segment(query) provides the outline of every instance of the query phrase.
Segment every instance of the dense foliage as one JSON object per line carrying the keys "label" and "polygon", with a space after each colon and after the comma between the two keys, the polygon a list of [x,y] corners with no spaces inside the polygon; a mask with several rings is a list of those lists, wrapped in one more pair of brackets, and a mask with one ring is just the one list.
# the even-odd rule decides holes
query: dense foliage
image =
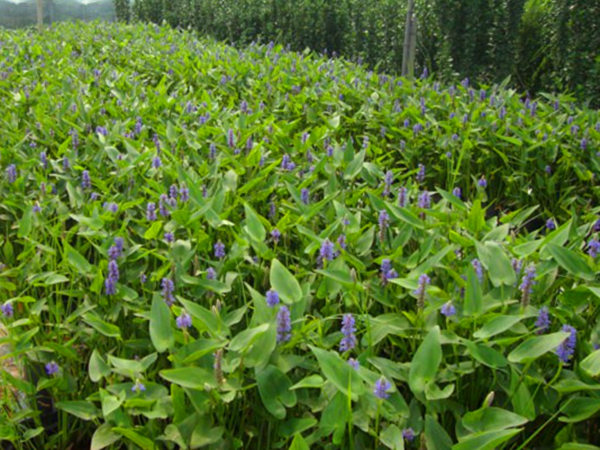
{"label": "dense foliage", "polygon": [[2,124],[0,139],[0,256],[2,378],[0,438],[19,448],[132,448],[390,448],[471,449],[555,447],[577,449],[580,441],[598,445],[600,306],[598,192],[592,181],[598,176],[599,114],[574,108],[565,98],[533,103],[498,85],[474,92],[467,84],[445,87],[426,79],[414,83],[377,74],[341,60],[294,53],[272,45],[235,49],[162,26],[110,24],[62,25],[40,35],[30,31],[0,32]]}
{"label": "dense foliage", "polygon": [[[499,82],[511,75],[513,86],[531,93],[569,90],[575,92],[579,100],[600,106],[600,2],[578,0],[415,0],[419,30],[417,60],[420,70],[427,68],[447,80],[466,77],[483,82]],[[117,16],[124,20],[132,19],[160,23],[164,20],[172,26],[194,28],[200,32],[231,43],[246,44],[258,40],[265,42],[273,40],[300,51],[306,48],[337,53],[354,60],[359,60],[389,73],[399,73],[401,64],[407,0],[347,0],[341,1],[299,0],[135,0],[130,8],[128,1],[115,0]]]}

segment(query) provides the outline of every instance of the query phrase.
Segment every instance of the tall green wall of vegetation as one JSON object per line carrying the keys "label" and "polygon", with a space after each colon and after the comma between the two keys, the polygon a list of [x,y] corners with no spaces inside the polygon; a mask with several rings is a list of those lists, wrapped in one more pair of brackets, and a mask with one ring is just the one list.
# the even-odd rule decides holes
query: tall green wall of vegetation
{"label": "tall green wall of vegetation", "polygon": [[[418,33],[417,65],[420,71],[426,67],[445,79],[468,78],[480,83],[496,82],[511,76],[513,85],[532,94],[540,91],[569,90],[579,98],[596,106],[600,105],[600,2],[587,0],[417,0]],[[229,43],[244,44],[257,40],[282,42],[297,50],[308,48],[361,61],[379,70],[394,73],[400,72],[406,0],[136,0],[131,4],[124,0],[114,0],[120,20],[138,20],[159,23],[165,21],[175,27],[191,28]]]}

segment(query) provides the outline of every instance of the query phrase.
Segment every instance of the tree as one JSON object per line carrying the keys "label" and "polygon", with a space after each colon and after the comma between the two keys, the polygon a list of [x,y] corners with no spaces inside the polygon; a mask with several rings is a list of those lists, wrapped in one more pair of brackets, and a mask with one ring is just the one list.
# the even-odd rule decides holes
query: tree
{"label": "tree", "polygon": [[42,33],[43,27],[43,0],[36,0],[37,21],[38,31]]}
{"label": "tree", "polygon": [[417,30],[416,17],[414,11],[414,0],[409,0],[408,3],[405,31],[403,54],[401,74],[406,77],[412,78],[414,75],[414,67],[416,48],[416,38]]}

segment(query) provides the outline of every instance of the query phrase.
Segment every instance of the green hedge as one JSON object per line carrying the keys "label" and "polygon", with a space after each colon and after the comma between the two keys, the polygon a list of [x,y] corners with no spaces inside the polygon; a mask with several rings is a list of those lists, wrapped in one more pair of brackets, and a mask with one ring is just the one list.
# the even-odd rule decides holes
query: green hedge
{"label": "green hedge", "polygon": [[[566,90],[574,92],[580,100],[600,106],[600,3],[587,0],[416,0],[419,31],[417,57],[418,71],[426,67],[445,79],[468,77],[483,83],[500,81],[511,75],[515,87],[528,92]],[[404,0],[136,0],[131,4],[126,0],[115,0],[117,15],[122,21],[137,20],[159,23],[165,21],[174,27],[191,28],[229,43],[247,44],[253,41],[278,41],[300,51],[309,48],[316,51],[326,51],[361,61],[381,71],[396,73],[400,72],[406,5]]]}

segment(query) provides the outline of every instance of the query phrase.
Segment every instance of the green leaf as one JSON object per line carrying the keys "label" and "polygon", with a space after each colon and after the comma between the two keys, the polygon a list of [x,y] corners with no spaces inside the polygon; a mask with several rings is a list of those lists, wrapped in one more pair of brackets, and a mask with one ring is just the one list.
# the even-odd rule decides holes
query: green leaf
{"label": "green leaf", "polygon": [[90,313],[87,313],[82,316],[83,321],[94,328],[98,332],[108,337],[113,337],[121,340],[120,328],[115,325],[106,322],[102,320],[95,315]]}
{"label": "green leaf", "polygon": [[404,450],[404,439],[401,431],[396,425],[392,424],[387,427],[379,436],[382,443],[387,447],[394,450]]}
{"label": "green leaf", "polygon": [[589,355],[584,359],[580,362],[580,367],[591,376],[595,377],[600,375],[600,350],[596,350]]}
{"label": "green leaf", "polygon": [[523,320],[523,316],[502,315],[493,318],[486,323],[481,329],[476,331],[473,336],[478,339],[487,339],[491,337],[504,332],[512,327],[517,323]]}
{"label": "green leaf", "polygon": [[156,447],[154,441],[140,434],[129,428],[114,427],[112,431],[120,434],[131,441],[138,446],[143,450],[154,450]]}
{"label": "green leaf", "polygon": [[343,394],[348,395],[354,400],[364,391],[364,387],[360,378],[356,371],[345,361],[341,358],[337,352],[328,351],[308,345],[317,358],[320,367],[323,374],[328,381],[332,382],[337,389]]}
{"label": "green leaf", "polygon": [[503,250],[501,245],[496,242],[491,241],[487,241],[482,244],[476,241],[476,247],[479,258],[483,266],[487,269],[489,277],[495,287],[503,285],[511,286],[515,284],[517,280],[510,260]]}
{"label": "green leaf", "polygon": [[202,390],[206,389],[206,387],[213,388],[217,386],[217,383],[213,372],[204,368],[198,367],[183,367],[185,368],[166,369],[159,372],[160,376],[166,380],[186,388]]}
{"label": "green leaf", "polygon": [[521,363],[525,361],[533,360],[554,349],[570,335],[566,332],[557,332],[545,335],[530,337],[514,349],[508,356],[508,360],[513,363]]}
{"label": "green leaf", "polygon": [[361,150],[347,166],[344,172],[344,180],[350,180],[354,178],[359,174],[362,169],[366,153],[365,150]]}
{"label": "green leaf", "polygon": [[32,218],[33,216],[32,207],[27,207],[22,217],[19,221],[19,227],[18,231],[17,236],[22,238],[30,235],[32,227]]}
{"label": "green leaf", "polygon": [[425,419],[425,435],[427,447],[428,450],[449,450],[452,446],[452,440],[444,429],[432,416],[428,414]]}
{"label": "green leaf", "polygon": [[568,249],[549,243],[546,247],[549,252],[559,265],[571,274],[575,276],[589,281],[595,279],[595,273],[589,266],[584,258],[580,254]]}
{"label": "green leaf", "polygon": [[493,430],[499,430],[521,426],[528,422],[528,419],[512,412],[498,407],[485,407],[478,410],[466,413],[462,419],[463,426],[471,432],[476,433]]}
{"label": "green leaf", "polygon": [[263,334],[267,331],[270,325],[267,322],[256,327],[243,330],[232,339],[229,345],[229,350],[237,352],[241,352],[249,347]]}
{"label": "green leaf", "polygon": [[255,240],[259,242],[264,241],[266,236],[266,232],[264,227],[258,215],[249,205],[245,203],[244,205],[246,220],[246,224],[245,229],[249,236]]}
{"label": "green leaf", "polygon": [[440,340],[440,330],[437,325],[431,329],[418,348],[410,364],[409,379],[409,388],[416,394],[423,394],[428,384],[434,380],[440,364],[442,360],[442,350]]}
{"label": "green leaf", "polygon": [[118,409],[123,402],[126,396],[122,395],[121,394],[120,398],[114,395],[109,394],[108,392],[103,389],[100,389],[101,403],[102,409],[102,413],[105,418],[109,416],[113,412]]}
{"label": "green leaf", "polygon": [[273,259],[271,264],[270,275],[270,284],[278,293],[282,300],[286,303],[293,303],[302,300],[302,291],[298,282],[285,266],[276,259]]}
{"label": "green leaf", "polygon": [[561,411],[567,416],[558,418],[561,422],[572,423],[583,421],[593,416],[600,411],[600,398],[580,397],[572,397],[561,407]]}
{"label": "green leaf", "polygon": [[396,219],[400,220],[410,225],[414,228],[419,229],[424,229],[424,222],[416,215],[406,208],[402,208],[388,203],[386,203],[386,207]]}
{"label": "green leaf", "polygon": [[80,400],[75,401],[60,401],[55,404],[56,408],[57,408],[86,421],[94,419],[98,416],[98,410],[92,402]]}
{"label": "green leaf", "polygon": [[467,282],[464,303],[464,313],[467,315],[479,315],[483,309],[483,295],[481,286],[478,278],[472,266],[468,268],[467,275]]}
{"label": "green leaf", "polygon": [[489,367],[496,369],[504,367],[507,365],[506,358],[498,351],[482,343],[475,343],[465,340],[464,342],[472,357],[476,360]]}
{"label": "green leaf", "polygon": [[310,448],[300,433],[295,434],[295,435],[289,448],[289,450],[310,450]]}
{"label": "green leaf", "polygon": [[345,270],[333,269],[327,269],[325,270],[321,269],[317,269],[316,272],[326,277],[347,287],[354,288],[361,290],[362,287],[353,280],[349,272]]}
{"label": "green leaf", "polygon": [[263,369],[256,371],[256,378],[260,396],[265,407],[273,416],[280,420],[285,418],[286,414],[286,407],[293,407],[296,403],[296,392],[290,389],[292,384],[287,376],[278,368],[272,365],[269,365]]}
{"label": "green leaf", "polygon": [[85,275],[93,272],[93,268],[87,260],[75,249],[65,242],[64,244],[65,248],[65,255],[68,263],[80,273]]}
{"label": "green leaf", "polygon": [[371,249],[373,241],[375,234],[375,228],[376,227],[372,226],[362,233],[358,240],[357,240],[355,248],[358,256],[363,256],[368,253]]}
{"label": "green leaf", "polygon": [[90,450],[100,450],[111,445],[120,439],[121,436],[118,434],[113,432],[111,427],[109,423],[105,423],[98,427],[92,436]]}
{"label": "green leaf", "polygon": [[474,449],[481,450],[492,450],[498,448],[500,444],[510,439],[521,432],[523,430],[519,428],[520,429],[499,430],[495,430],[472,434],[460,440],[458,444],[455,444],[452,448],[452,450],[470,450]]}
{"label": "green leaf", "polygon": [[292,390],[303,388],[320,388],[323,386],[324,382],[323,378],[319,375],[314,374],[306,377],[291,387]]}
{"label": "green leaf", "polygon": [[108,376],[111,372],[110,366],[104,361],[97,350],[98,349],[94,349],[91,354],[88,369],[89,375],[91,380],[96,383],[102,378]]}
{"label": "green leaf", "polygon": [[149,240],[155,239],[158,235],[162,227],[162,223],[158,221],[156,221],[152,223],[152,225],[145,231],[144,235],[144,239]]}
{"label": "green leaf", "polygon": [[579,443],[573,442],[569,442],[571,443],[566,443],[561,446],[558,450],[600,450],[600,447],[593,445]]}
{"label": "green leaf", "polygon": [[219,316],[216,315],[211,311],[196,303],[187,300],[179,299],[182,304],[190,315],[199,320],[214,337],[220,337],[224,334],[228,333],[228,329],[222,321]]}
{"label": "green leaf", "polygon": [[161,353],[172,347],[175,341],[174,332],[171,323],[171,312],[165,301],[156,294],[153,298],[150,316],[149,330],[152,343],[157,351]]}

